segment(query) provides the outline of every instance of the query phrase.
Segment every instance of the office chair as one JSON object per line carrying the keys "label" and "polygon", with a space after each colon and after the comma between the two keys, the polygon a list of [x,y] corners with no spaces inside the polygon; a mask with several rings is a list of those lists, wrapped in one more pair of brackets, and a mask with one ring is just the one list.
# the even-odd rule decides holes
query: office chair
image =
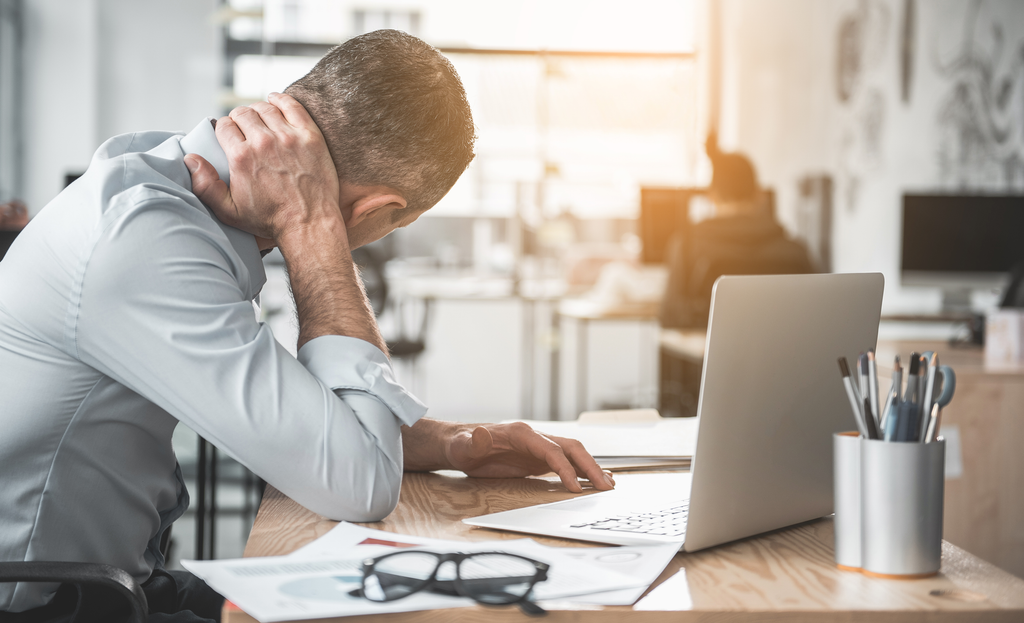
{"label": "office chair", "polygon": [[20,230],[0,230],[0,261],[4,257],[17,236],[20,232]]}
{"label": "office chair", "polygon": [[[149,605],[145,592],[134,580],[131,575],[119,568],[109,565],[92,563],[49,561],[16,561],[12,562],[0,562],[0,583],[13,582],[39,582],[58,583],[62,585],[48,607],[47,616],[51,610],[57,616],[64,612],[75,612],[71,619],[66,619],[67,623],[107,622],[122,620],[126,623],[143,623],[147,620]],[[29,614],[0,612],[0,623],[37,623],[41,614],[34,608]],[[160,549],[166,561],[170,558],[172,524],[162,533]]]}
{"label": "office chair", "polygon": [[35,623],[43,616],[59,616],[63,613],[69,613],[68,623],[112,623],[118,621],[129,623],[146,623],[149,609],[147,598],[140,585],[126,572],[119,568],[103,564],[72,562],[19,561],[15,562],[0,562],[0,582],[44,582],[62,584],[53,600],[46,608],[46,613],[36,609],[23,613],[0,613],[0,621],[7,623]]}

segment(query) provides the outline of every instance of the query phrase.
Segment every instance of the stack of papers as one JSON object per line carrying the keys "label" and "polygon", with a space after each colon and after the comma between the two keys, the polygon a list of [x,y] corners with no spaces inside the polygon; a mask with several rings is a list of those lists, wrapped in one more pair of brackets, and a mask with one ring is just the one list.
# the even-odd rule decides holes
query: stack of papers
{"label": "stack of papers", "polygon": [[662,468],[684,468],[689,466],[696,447],[698,418],[661,418],[654,409],[595,412],[582,413],[577,421],[526,421],[535,429],[545,434],[578,439],[604,470],[616,471]]}
{"label": "stack of papers", "polygon": [[250,615],[263,622],[461,607],[474,605],[471,599],[441,595],[423,591],[393,602],[377,603],[350,595],[351,591],[360,587],[362,561],[401,548],[419,548],[437,552],[497,551],[521,555],[550,564],[549,579],[535,586],[533,599],[538,602],[571,602],[601,605],[628,605],[634,603],[658,576],[678,550],[675,544],[639,547],[593,548],[559,548],[543,546],[530,539],[472,542],[447,541],[384,532],[342,522],[326,535],[287,556],[208,561],[182,561],[183,566]]}

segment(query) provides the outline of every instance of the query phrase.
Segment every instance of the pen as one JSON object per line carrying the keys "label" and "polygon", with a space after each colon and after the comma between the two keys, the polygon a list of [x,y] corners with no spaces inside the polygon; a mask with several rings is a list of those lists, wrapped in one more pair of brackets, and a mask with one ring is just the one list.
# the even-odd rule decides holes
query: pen
{"label": "pen", "polygon": [[870,398],[864,398],[865,410],[865,422],[868,435],[867,436],[868,439],[879,439],[881,438],[875,418],[871,413],[872,407]]}
{"label": "pen", "polygon": [[839,357],[838,362],[843,379],[844,385],[857,426],[859,433],[865,438],[869,438],[867,429],[861,411],[860,400],[852,380],[847,360],[845,357]]}
{"label": "pen", "polygon": [[884,441],[895,441],[896,439],[899,425],[899,411],[901,404],[897,398],[891,405],[888,412],[884,429]]}
{"label": "pen", "polygon": [[901,420],[906,419],[906,422],[900,422],[899,432],[897,433],[898,441],[916,441],[916,439],[910,439],[910,431],[917,431],[915,424],[919,425],[919,385],[920,355],[914,351],[910,356],[910,367],[908,373],[907,387],[899,413]]}
{"label": "pen", "polygon": [[923,442],[926,443],[930,443],[937,439],[940,424],[941,410],[939,404],[935,403],[932,407],[931,412]]}
{"label": "pen", "polygon": [[929,352],[925,352],[919,356],[920,363],[919,368],[919,376],[920,378],[918,387],[919,395],[918,403],[922,411],[924,417],[928,416],[930,408],[929,399],[926,395],[926,383],[929,367],[929,357],[935,353]]}
{"label": "pen", "polygon": [[886,429],[891,408],[894,403],[894,399],[896,390],[894,386],[887,394],[887,398],[880,414],[879,432],[883,434]]}
{"label": "pen", "polygon": [[895,357],[892,378],[892,384],[886,404],[881,415],[880,429],[887,435],[885,439],[890,440],[888,436],[888,427],[890,414],[893,413],[892,407],[899,404],[900,400],[900,392],[902,388],[902,369],[898,353]]}
{"label": "pen", "polygon": [[859,404],[863,407],[862,415],[863,417],[868,439],[877,439],[878,435],[876,415],[877,405],[873,405],[871,398],[869,371],[869,361],[868,356],[864,353],[860,353],[858,357],[858,364],[859,382],[860,390],[858,396],[860,400]]}
{"label": "pen", "polygon": [[[931,356],[930,366],[928,367],[925,385],[924,398],[922,405],[924,414],[930,414],[935,417],[933,409],[933,395],[935,384],[935,379],[939,363],[937,354],[933,352]],[[921,441],[929,442],[928,431],[931,427],[931,418],[924,417],[921,428]]]}
{"label": "pen", "polygon": [[895,432],[894,441],[907,442],[916,441],[917,429],[916,405],[908,402],[902,402],[899,406],[897,418],[897,428]]}
{"label": "pen", "polygon": [[[863,400],[869,397],[868,378],[868,367],[867,356],[863,353],[859,353],[857,361],[857,366],[859,390],[859,396],[861,399],[861,405],[863,406]],[[866,415],[871,414],[870,409],[864,414]]]}
{"label": "pen", "polygon": [[902,400],[902,393],[903,369],[901,365],[901,361],[899,355],[896,355],[894,363],[893,378],[893,383],[895,391],[895,399],[896,404]]}
{"label": "pen", "polygon": [[867,354],[868,378],[868,386],[870,398],[871,411],[876,427],[876,432],[881,419],[881,413],[879,405],[879,400],[877,372],[874,349],[870,349]]}

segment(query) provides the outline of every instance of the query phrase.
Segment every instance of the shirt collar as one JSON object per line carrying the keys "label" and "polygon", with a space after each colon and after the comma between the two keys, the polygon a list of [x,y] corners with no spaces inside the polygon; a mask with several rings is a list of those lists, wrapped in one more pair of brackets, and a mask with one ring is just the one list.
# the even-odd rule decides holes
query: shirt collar
{"label": "shirt collar", "polygon": [[[215,168],[219,176],[225,183],[229,184],[229,169],[226,155],[216,138],[212,117],[208,117],[202,121],[190,132],[179,139],[183,155],[194,154],[201,156]],[[267,279],[259,248],[254,236],[235,228],[223,224],[211,214],[224,232],[232,246],[240,257],[248,270],[250,278],[250,298],[254,298],[262,288]]]}

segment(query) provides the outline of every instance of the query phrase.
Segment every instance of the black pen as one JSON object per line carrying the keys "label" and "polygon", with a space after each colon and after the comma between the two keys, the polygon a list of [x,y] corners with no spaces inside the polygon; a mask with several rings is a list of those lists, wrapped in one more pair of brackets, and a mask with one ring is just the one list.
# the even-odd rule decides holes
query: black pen
{"label": "black pen", "polygon": [[926,396],[926,381],[929,369],[929,360],[927,354],[920,355],[919,377],[920,375],[919,386],[919,397],[918,404],[921,406],[923,417],[927,417],[930,405],[927,403],[931,400]]}
{"label": "black pen", "polygon": [[[900,430],[906,430],[906,434],[898,435],[898,441],[916,441],[916,435],[920,422],[919,385],[920,355],[913,351],[910,356],[910,363],[904,404],[908,408],[900,410],[900,417],[906,417],[909,421],[905,423],[901,422]],[[909,438],[912,430],[915,438]]]}
{"label": "black pen", "polygon": [[876,430],[879,430],[882,417],[879,404],[879,392],[875,357],[875,353],[872,348],[867,354],[868,389],[870,398],[871,412],[875,421]]}
{"label": "black pen", "polygon": [[870,398],[864,398],[865,410],[865,422],[868,434],[867,439],[879,439],[881,438],[878,431],[878,427],[874,417],[871,413],[871,402]]}

